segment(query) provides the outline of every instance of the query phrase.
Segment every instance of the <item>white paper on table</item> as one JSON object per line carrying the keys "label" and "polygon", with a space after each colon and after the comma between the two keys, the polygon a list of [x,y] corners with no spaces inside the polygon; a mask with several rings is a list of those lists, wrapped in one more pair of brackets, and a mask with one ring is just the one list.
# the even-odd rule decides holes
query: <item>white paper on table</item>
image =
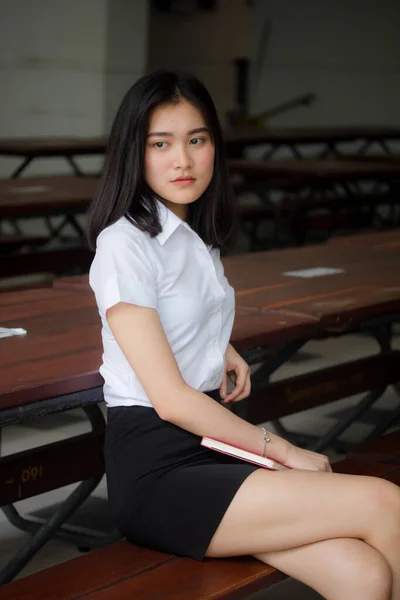
{"label": "white paper on table", "polygon": [[306,278],[310,278],[337,274],[344,273],[344,269],[337,268],[321,267],[317,267],[313,268],[299,270],[291,271],[284,272],[283,275],[297,277]]}
{"label": "white paper on table", "polygon": [[28,332],[25,329],[21,328],[10,328],[0,327],[0,338],[8,337],[13,336],[20,335],[24,335]]}

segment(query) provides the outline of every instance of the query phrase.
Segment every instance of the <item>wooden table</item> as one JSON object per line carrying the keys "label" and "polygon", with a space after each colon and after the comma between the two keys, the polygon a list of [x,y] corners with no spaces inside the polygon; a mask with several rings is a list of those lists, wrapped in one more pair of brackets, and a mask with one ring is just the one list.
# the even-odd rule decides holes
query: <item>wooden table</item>
{"label": "wooden table", "polygon": [[[260,337],[257,343],[262,346],[261,315],[267,315],[280,324],[281,331],[292,332],[291,337],[280,338],[281,350],[266,360],[266,366],[253,376],[253,381],[263,392],[253,394],[246,416],[255,423],[272,419],[271,409],[276,408],[275,417],[360,392],[382,388],[379,394],[370,395],[360,403],[361,412],[381,395],[387,384],[396,382],[399,357],[398,353],[391,350],[391,324],[400,320],[400,231],[371,234],[369,245],[367,235],[363,236],[361,244],[357,236],[349,236],[342,243],[226,257],[223,261],[226,275],[235,289],[237,315],[247,311],[248,322],[236,320],[235,327],[246,327],[251,322],[259,329]],[[375,337],[381,350],[376,356],[299,377],[282,388],[280,381],[275,390],[272,383],[268,388],[268,406],[265,402],[265,386],[272,372],[302,347],[310,338],[318,336],[341,335],[360,330],[368,332]],[[73,290],[83,295],[90,292],[86,275],[81,277],[55,280],[54,287]],[[328,275],[306,278],[296,276],[298,271],[317,268],[340,270]],[[291,318],[306,319],[308,331],[295,330]],[[336,437],[329,433],[319,443],[322,447]],[[344,421],[339,427],[345,426],[340,433],[349,426]],[[385,430],[386,424],[382,423],[378,431]],[[287,318],[288,329],[282,325]],[[279,342],[279,336],[274,338],[274,343]]]}
{"label": "wooden table", "polygon": [[[101,361],[102,350],[100,332],[100,322],[93,294],[87,292],[79,293],[66,289],[43,288],[0,294],[1,327],[22,327],[28,331],[27,336],[16,336],[0,339],[0,410],[22,406],[69,393],[77,392],[102,385],[103,381],[98,371]],[[270,346],[292,339],[293,335],[300,336],[310,336],[317,332],[318,327],[314,323],[315,319],[271,311],[258,311],[238,306],[232,337],[233,344],[242,352],[253,349],[257,345]]]}
{"label": "wooden table", "polygon": [[[358,210],[365,205],[371,206],[373,211],[381,203],[391,202],[395,212],[400,206],[400,162],[368,161],[322,161],[305,159],[301,160],[288,160],[254,161],[232,160],[228,163],[232,173],[245,179],[244,183],[234,183],[237,195],[246,190],[254,191],[261,197],[273,220],[277,239],[282,229],[298,229],[298,220],[304,219],[304,212],[323,206],[329,206],[336,211],[349,206]],[[49,255],[42,252],[54,240],[64,243],[66,248],[71,243],[82,252],[84,233],[77,217],[85,213],[98,188],[98,179],[90,177],[38,177],[15,180],[0,180],[0,222],[10,223],[23,244],[23,234],[20,224],[21,219],[40,218],[47,229],[48,235],[36,252],[22,256],[14,255],[2,266],[1,275],[6,276],[31,272],[33,268],[37,269]],[[353,186],[365,181],[379,183],[383,188],[379,192],[374,192],[374,200]],[[316,197],[314,191],[329,187],[329,194],[333,185],[341,187],[335,197]],[[286,194],[284,202],[271,202],[268,195],[271,190],[281,190]],[[47,269],[49,263],[60,265],[64,261],[51,256],[43,267]],[[241,223],[245,224],[247,217],[242,206]],[[393,212],[393,220],[400,220],[400,213]],[[257,227],[249,236],[257,237]],[[87,257],[78,257],[87,265]],[[62,222],[54,221],[62,215]],[[294,194],[287,196],[291,190]],[[74,234],[71,238],[71,227]]]}
{"label": "wooden table", "polygon": [[[247,147],[261,145],[268,145],[267,149],[263,156],[264,160],[273,156],[282,148],[289,149],[296,158],[304,158],[304,148],[314,146],[318,148],[316,153],[317,157],[322,158],[329,156],[340,156],[342,152],[338,146],[342,144],[357,143],[358,147],[355,153],[365,155],[371,147],[378,146],[384,154],[392,153],[387,142],[400,140],[400,128],[380,126],[363,125],[361,126],[321,126],[299,127],[271,127],[263,129],[259,129],[243,127],[225,131],[225,138],[228,148],[228,153],[237,155]],[[345,152],[349,152],[348,148]]]}
{"label": "wooden table", "polygon": [[59,214],[74,214],[86,211],[89,203],[92,199],[98,186],[98,179],[90,177],[85,178],[66,176],[56,176],[52,177],[39,177],[19,179],[18,180],[0,179],[0,219],[20,217],[25,218]]}
{"label": "wooden table", "polygon": [[[239,159],[232,159],[228,161],[230,173],[235,179],[236,188],[240,193],[247,192],[255,193],[272,215],[275,231],[273,238],[273,245],[279,240],[286,239],[285,245],[302,244],[311,230],[321,230],[327,238],[334,230],[345,229],[374,228],[379,223],[384,227],[400,225],[400,160],[343,160],[333,159],[322,160],[305,158],[301,160],[295,159],[249,160]],[[264,249],[261,236],[256,230],[255,236],[259,248]]]}
{"label": "wooden table", "polygon": [[[23,529],[30,530],[36,525],[16,513],[13,502],[74,482],[82,481],[78,489],[62,503],[51,518],[51,522],[37,528],[32,538],[0,574],[0,582],[9,581],[56,531],[67,535],[61,526],[96,487],[104,473],[102,454],[104,420],[98,404],[103,400],[102,389],[103,381],[98,371],[102,353],[99,318],[93,294],[47,288],[0,294],[0,322],[3,327],[21,327],[27,330],[27,335],[0,339],[0,427],[23,422],[48,414],[80,407],[84,410],[92,426],[90,433],[1,458],[0,500],[7,517]],[[288,341],[294,336],[311,336],[316,329],[315,320],[293,315],[280,315],[276,312],[262,313],[252,310],[238,308],[232,339],[239,351],[252,350],[259,345],[268,346]],[[75,536],[80,544],[88,545],[87,537]]]}
{"label": "wooden table", "polygon": [[[35,272],[46,271],[62,273],[77,267],[83,269],[88,268],[92,257],[85,244],[85,234],[77,216],[85,214],[98,186],[98,180],[94,178],[70,177],[39,177],[35,178],[0,180],[0,223],[7,223],[14,228],[14,245],[16,250],[10,252],[2,247],[2,254],[8,258],[1,261],[0,278]],[[47,232],[38,243],[25,235],[21,226],[21,221],[38,218]],[[29,251],[19,252],[18,249],[27,247]],[[52,242],[57,241],[56,249]]]}
{"label": "wooden table", "polygon": [[[234,405],[233,409],[252,422],[258,423],[273,419],[277,428],[281,427],[279,417],[362,392],[370,392],[350,414],[338,423],[313,446],[321,450],[330,444],[382,394],[387,385],[397,382],[400,365],[400,353],[391,350],[387,327],[399,318],[400,294],[400,269],[391,269],[390,265],[400,265],[394,239],[388,248],[383,235],[378,244],[375,236],[371,252],[375,258],[363,263],[360,252],[352,261],[351,246],[329,246],[325,261],[321,263],[320,247],[300,249],[224,258],[226,274],[236,289],[236,313],[232,342],[250,364],[262,362],[262,366],[253,376],[253,391],[250,400]],[[81,491],[65,501],[44,537],[40,528],[20,557],[8,566],[2,581],[14,575],[44,541],[54,533],[95,487],[103,472],[100,454],[104,423],[98,405],[102,398],[102,379],[98,372],[102,354],[99,319],[94,299],[86,277],[57,281],[54,289],[31,290],[0,295],[1,326],[26,328],[27,336],[0,339],[0,425],[4,426],[56,411],[79,407],[84,409],[94,428],[84,439],[70,439],[59,445],[35,449],[0,459],[6,479],[2,480],[1,503],[8,504],[74,480],[83,480]],[[375,333],[383,351],[376,355],[282,380],[270,382],[271,375],[311,339],[321,336],[341,334],[360,329]],[[351,270],[348,279],[344,273],[305,280],[284,275],[285,271],[331,265]],[[87,461],[69,461],[72,469],[64,471],[57,467],[67,457],[82,455],[83,450]],[[355,288],[363,288],[355,303],[345,303],[353,298]],[[375,285],[372,281],[373,271],[382,274]],[[357,270],[362,271],[364,279],[354,280]],[[380,432],[390,425],[389,421],[379,427]],[[28,470],[36,465],[35,478]],[[380,290],[379,281],[388,286]],[[334,297],[336,302],[325,302]],[[290,438],[292,432],[283,432]]]}
{"label": "wooden table", "polygon": [[[56,533],[81,546],[90,546],[91,541],[87,535],[76,535],[60,527],[97,486],[104,474],[103,447],[105,423],[99,404],[102,400],[101,379],[98,374],[100,337],[97,315],[90,297],[78,298],[50,288],[0,294],[0,326],[12,327],[15,322],[28,331],[27,335],[0,339],[0,369],[1,373],[0,428],[13,424],[24,423],[42,416],[79,407],[85,412],[92,430],[88,433],[0,458],[1,471],[0,494],[2,510],[13,524],[33,534],[17,555],[0,573],[0,584],[12,579],[50,537]],[[48,521],[42,525],[20,516],[12,504],[16,501],[76,482],[81,482],[68,498],[58,506]],[[81,359],[85,368],[78,364]]]}
{"label": "wooden table", "polygon": [[107,138],[101,136],[84,138],[80,137],[61,137],[4,138],[0,138],[0,156],[17,157],[23,159],[22,163],[18,167],[10,176],[12,178],[18,178],[21,174],[34,159],[54,157],[62,157],[69,163],[73,171],[76,176],[82,176],[83,173],[76,162],[75,156],[100,155],[104,155],[107,143]]}
{"label": "wooden table", "polygon": [[[303,157],[303,151],[304,147],[314,146],[323,147],[316,152],[319,157],[338,156],[341,152],[337,145],[345,143],[359,143],[358,153],[364,155],[372,145],[378,145],[386,155],[391,153],[387,142],[400,140],[400,128],[396,127],[365,126],[295,127],[280,127],[260,129],[244,127],[226,130],[224,136],[229,156],[239,156],[245,148],[263,145],[268,145],[268,151],[264,154],[264,158],[270,158],[282,147],[289,149],[295,157]],[[54,136],[48,137],[14,138],[0,138],[0,156],[17,157],[23,160],[15,171],[11,174],[11,178],[19,177],[31,162],[35,159],[54,157],[62,157],[69,163],[75,176],[83,176],[82,172],[75,160],[76,156],[105,155],[108,137],[100,136],[83,138],[79,137]]]}
{"label": "wooden table", "polygon": [[[93,257],[86,246],[85,235],[78,217],[85,215],[98,187],[98,179],[90,177],[59,176],[0,180],[0,232],[2,223],[12,227],[14,231],[12,235],[0,234],[0,254],[8,259],[0,262],[0,277],[8,277],[35,272],[52,272],[58,275],[75,268],[87,270]],[[250,225],[259,219],[260,213],[265,213],[262,206],[239,206],[239,222],[251,239],[253,235],[245,229],[246,224]],[[27,236],[24,232],[23,222],[30,219],[39,219],[47,235]],[[52,243],[57,241],[57,249]]]}
{"label": "wooden table", "polygon": [[[320,245],[229,256],[222,259],[227,277],[235,290],[237,308],[264,311],[276,310],[304,315],[321,322],[324,327],[339,326],[346,328],[356,325],[364,319],[389,308],[393,311],[399,310],[400,286],[400,229],[335,238],[329,243]],[[87,275],[56,279],[53,284],[55,288],[91,293]],[[300,271],[315,268],[335,269],[340,271],[322,276],[300,277]]]}

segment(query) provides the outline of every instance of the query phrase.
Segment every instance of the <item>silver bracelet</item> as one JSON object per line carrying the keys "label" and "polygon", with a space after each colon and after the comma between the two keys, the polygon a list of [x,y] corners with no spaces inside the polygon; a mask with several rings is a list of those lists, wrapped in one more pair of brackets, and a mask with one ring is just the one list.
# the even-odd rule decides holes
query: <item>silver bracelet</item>
{"label": "silver bracelet", "polygon": [[260,427],[260,428],[264,433],[264,440],[263,449],[261,455],[263,457],[265,457],[265,452],[267,443],[271,441],[270,436],[269,438],[267,430],[263,427]]}

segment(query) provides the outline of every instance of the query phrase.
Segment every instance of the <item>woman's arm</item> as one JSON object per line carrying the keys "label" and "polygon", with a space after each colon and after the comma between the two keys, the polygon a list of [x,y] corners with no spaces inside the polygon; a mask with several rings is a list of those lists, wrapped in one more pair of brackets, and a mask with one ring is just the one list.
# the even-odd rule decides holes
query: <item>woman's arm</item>
{"label": "woman's arm", "polygon": [[[161,324],[158,313],[155,309],[120,302],[107,310],[106,316],[113,335],[141,383],[159,417],[199,436],[208,436],[237,446],[260,455],[263,448],[264,433],[260,428],[247,422],[234,414],[208,396],[189,386],[183,379]],[[266,455],[278,461],[284,462],[291,444],[278,436],[270,434],[271,441],[267,444]]]}

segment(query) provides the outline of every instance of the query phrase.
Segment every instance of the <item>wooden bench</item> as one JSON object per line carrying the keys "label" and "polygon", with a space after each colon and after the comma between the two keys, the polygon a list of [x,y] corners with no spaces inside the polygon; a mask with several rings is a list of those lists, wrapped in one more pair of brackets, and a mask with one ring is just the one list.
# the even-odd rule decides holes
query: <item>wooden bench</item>
{"label": "wooden bench", "polygon": [[[0,588],[0,600],[40,600],[44,597],[48,600],[74,600],[88,598],[92,600],[126,600],[134,598],[142,598],[146,600],[216,600],[221,599],[240,600],[255,592],[269,587],[283,580],[287,575],[250,557],[239,557],[224,559],[206,559],[200,562],[138,547],[124,540],[109,545],[85,555],[46,569],[8,584]],[[354,459],[345,459],[333,465],[334,471],[340,473],[369,475],[384,478],[400,486],[400,464],[396,466],[379,463],[370,463]]]}
{"label": "wooden bench", "polygon": [[6,585],[0,588],[0,599],[15,600],[27,599],[32,600],[71,600],[87,598],[96,599],[142,598],[147,600],[159,598],[175,600],[178,598],[183,600],[228,598],[237,600],[257,591],[270,586],[284,579],[284,574],[261,562],[249,557],[243,557],[227,559],[206,559],[202,562],[141,548],[123,540],[69,561],[44,570]]}
{"label": "wooden bench", "polygon": [[368,441],[353,449],[352,450],[349,456],[356,459],[366,460],[375,462],[392,464],[396,465],[400,465],[400,429]]}

